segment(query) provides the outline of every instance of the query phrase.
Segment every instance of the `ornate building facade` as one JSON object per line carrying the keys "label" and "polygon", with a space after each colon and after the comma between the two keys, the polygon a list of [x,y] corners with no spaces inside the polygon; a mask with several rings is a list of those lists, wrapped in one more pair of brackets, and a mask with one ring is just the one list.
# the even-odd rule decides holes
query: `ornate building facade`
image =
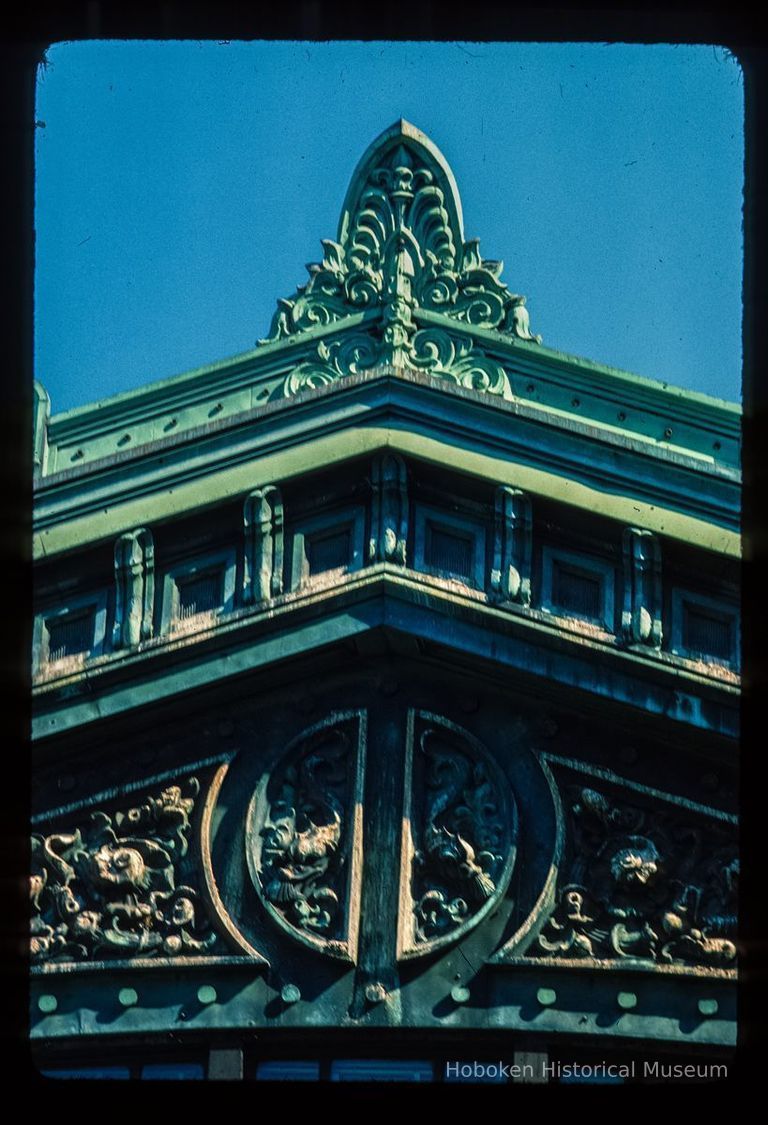
{"label": "ornate building facade", "polygon": [[344,201],[336,241],[327,240],[305,286],[279,303],[269,336],[248,354],[57,416],[38,386],[35,446],[34,818],[32,844],[32,1028],[36,1060],[45,1074],[126,1077],[564,1081],[603,1060],[622,1081],[654,1076],[643,1067],[726,1066],[736,1033],[736,751],[739,687],[739,408],[550,350],[532,330],[525,301],[464,233],[457,183],[437,147],[403,120],[384,132],[361,158]]}

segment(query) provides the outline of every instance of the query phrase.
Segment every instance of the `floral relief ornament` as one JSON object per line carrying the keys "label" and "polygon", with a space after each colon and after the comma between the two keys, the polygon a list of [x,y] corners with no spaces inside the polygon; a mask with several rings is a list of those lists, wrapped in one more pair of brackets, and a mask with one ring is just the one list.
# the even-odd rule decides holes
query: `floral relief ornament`
{"label": "floral relief ornament", "polygon": [[[679,812],[653,811],[625,806],[590,788],[581,788],[571,806],[571,824],[574,853],[567,880],[558,891],[556,903],[531,953],[581,958],[639,958],[668,964],[681,963],[713,967],[733,967],[736,959],[736,901],[739,862],[734,843],[722,829],[703,831],[698,825],[681,820]],[[714,832],[716,843],[714,853],[704,845]]]}
{"label": "floral relief ornament", "polygon": [[180,869],[187,854],[190,818],[200,786],[196,778],[187,778],[183,786],[171,785],[155,797],[149,795],[142,804],[108,815],[101,811],[93,812],[87,825],[72,832],[32,836],[31,921],[31,954],[34,962],[60,962],[143,956],[172,956],[209,951],[218,941],[205,919],[197,890],[180,880]]}

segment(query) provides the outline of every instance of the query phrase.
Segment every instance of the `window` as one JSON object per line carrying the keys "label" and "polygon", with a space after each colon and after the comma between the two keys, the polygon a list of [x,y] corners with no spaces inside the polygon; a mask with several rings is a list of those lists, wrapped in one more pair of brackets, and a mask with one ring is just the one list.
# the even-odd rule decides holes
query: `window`
{"label": "window", "polygon": [[91,610],[84,613],[69,613],[47,622],[49,642],[49,661],[55,661],[80,653],[88,654],[93,646],[95,627],[95,611]]}
{"label": "window", "polygon": [[235,565],[235,555],[232,549],[189,561],[167,573],[164,582],[161,631],[166,633],[183,628],[203,616],[231,612],[234,607]]}
{"label": "window", "polygon": [[256,1076],[258,1080],[269,1081],[318,1081],[320,1077],[320,1064],[316,1061],[271,1060],[259,1062],[257,1067]]}
{"label": "window", "polygon": [[459,535],[428,523],[426,528],[425,561],[428,568],[471,579],[473,558],[473,537]]}
{"label": "window", "polygon": [[345,567],[349,564],[351,552],[351,528],[346,528],[340,531],[334,531],[329,534],[317,535],[306,539],[306,551],[309,575],[313,575]]}
{"label": "window", "polygon": [[419,506],[416,510],[414,564],[417,570],[434,573],[442,577],[458,579],[475,588],[482,588],[484,584],[485,554],[485,530],[482,524],[470,518],[457,516],[434,509]]}
{"label": "window", "polygon": [[46,666],[74,657],[85,660],[102,654],[106,628],[106,593],[77,598],[67,604],[40,614],[35,618],[33,670],[36,675]]}
{"label": "window", "polygon": [[223,601],[223,583],[224,573],[220,568],[210,572],[190,577],[185,577],[177,581],[179,619],[184,620],[203,612],[208,612],[220,607]]}
{"label": "window", "polygon": [[397,1060],[392,1061],[354,1059],[332,1061],[330,1075],[331,1081],[353,1081],[368,1082],[372,1081],[429,1082],[433,1080],[433,1068],[430,1062],[403,1061]]}
{"label": "window", "polygon": [[679,590],[673,590],[671,651],[675,654],[695,659],[737,667],[739,662],[739,643],[738,612],[735,606],[701,595]]}
{"label": "window", "polygon": [[293,533],[292,546],[292,588],[297,589],[321,575],[358,570],[362,566],[363,552],[364,517],[361,509],[348,509],[318,516],[299,525]]}
{"label": "window", "polygon": [[551,547],[544,547],[542,559],[542,592],[541,607],[545,612],[590,622],[609,632],[614,631],[614,596],[615,574],[613,566],[607,562],[584,555]]}

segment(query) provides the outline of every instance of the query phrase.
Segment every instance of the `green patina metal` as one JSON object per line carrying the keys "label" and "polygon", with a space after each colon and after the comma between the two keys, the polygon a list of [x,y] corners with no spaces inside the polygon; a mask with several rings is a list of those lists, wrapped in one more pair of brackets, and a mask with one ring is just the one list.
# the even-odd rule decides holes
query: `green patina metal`
{"label": "green patina metal", "polygon": [[53,1043],[74,1059],[84,1038],[105,1053],[138,1043],[208,1044],[208,1074],[243,1072],[243,1043],[283,1049],[297,1032],[318,1053],[413,1051],[407,1031],[439,1045],[482,1041],[545,1059],[589,1043],[609,1055],[642,1042],[718,1059],[735,1040],[736,751],[738,730],[739,407],[552,350],[531,329],[525,298],[504,284],[502,262],[481,257],[478,240],[465,238],[458,187],[443,155],[416,127],[399,120],[371,144],[351,178],[336,234],[295,294],[280,300],[268,334],[251,352],[56,416],[41,385],[35,386],[35,612],[32,1034],[49,1060]]}

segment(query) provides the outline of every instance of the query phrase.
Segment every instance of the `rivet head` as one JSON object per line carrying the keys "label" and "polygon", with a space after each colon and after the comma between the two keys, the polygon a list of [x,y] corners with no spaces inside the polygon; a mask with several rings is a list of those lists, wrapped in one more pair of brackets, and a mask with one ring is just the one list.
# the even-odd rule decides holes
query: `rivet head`
{"label": "rivet head", "polygon": [[282,987],[280,995],[284,1003],[291,1004],[298,1002],[301,998],[301,993],[299,988],[294,984],[289,983]]}
{"label": "rivet head", "polygon": [[386,989],[382,983],[377,981],[373,981],[366,984],[364,992],[367,1001],[372,1004],[379,1003],[386,999],[388,994]]}
{"label": "rivet head", "polygon": [[617,1005],[624,1010],[631,1010],[637,1006],[637,995],[632,992],[622,992],[617,993]]}
{"label": "rivet head", "polygon": [[664,430],[664,436],[666,439],[670,439],[672,437],[673,433],[672,428],[667,426]]}
{"label": "rivet head", "polygon": [[467,1002],[470,998],[470,990],[465,986],[457,984],[451,990],[451,999],[457,1004],[462,1004]]}
{"label": "rivet head", "polygon": [[135,989],[129,988],[124,988],[119,991],[118,998],[120,1005],[124,1007],[130,1007],[136,1005],[138,999],[138,995]]}
{"label": "rivet head", "polygon": [[700,999],[697,1004],[698,1012],[703,1016],[713,1016],[717,1014],[719,1005],[717,1001],[713,999]]}
{"label": "rivet head", "polygon": [[539,988],[537,991],[536,996],[538,1003],[542,1006],[552,1006],[557,1001],[557,995],[555,990],[547,988]]}
{"label": "rivet head", "polygon": [[197,992],[197,998],[200,1004],[207,1005],[215,1002],[217,998],[217,993],[215,987],[208,985],[201,985]]}
{"label": "rivet head", "polygon": [[38,999],[37,1005],[39,1010],[44,1013],[52,1013],[58,1008],[58,1002],[55,996],[51,994],[43,994]]}

